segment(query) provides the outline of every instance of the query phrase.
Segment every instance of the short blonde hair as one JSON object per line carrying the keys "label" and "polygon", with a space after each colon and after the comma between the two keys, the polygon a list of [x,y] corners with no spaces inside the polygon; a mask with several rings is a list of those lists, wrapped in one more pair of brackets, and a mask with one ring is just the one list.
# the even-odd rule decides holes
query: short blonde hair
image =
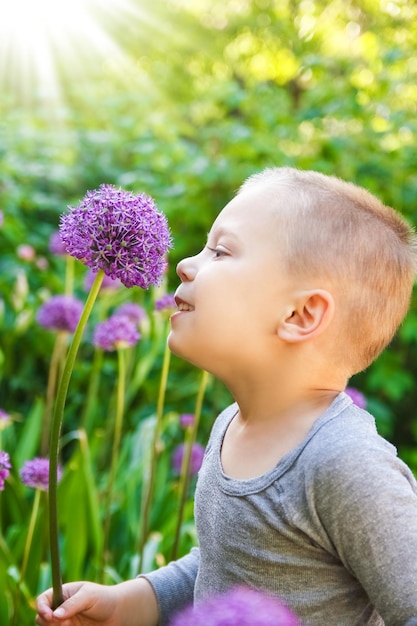
{"label": "short blonde hair", "polygon": [[282,211],[282,225],[287,244],[284,251],[284,262],[291,275],[317,279],[324,278],[330,282],[339,298],[339,316],[346,330],[344,344],[337,357],[344,359],[349,376],[366,368],[380,353],[392,339],[408,310],[417,268],[417,238],[413,229],[399,213],[385,205],[365,189],[331,176],[312,171],[303,171],[287,167],[267,169],[250,177],[240,188],[239,193],[257,186],[267,189]]}

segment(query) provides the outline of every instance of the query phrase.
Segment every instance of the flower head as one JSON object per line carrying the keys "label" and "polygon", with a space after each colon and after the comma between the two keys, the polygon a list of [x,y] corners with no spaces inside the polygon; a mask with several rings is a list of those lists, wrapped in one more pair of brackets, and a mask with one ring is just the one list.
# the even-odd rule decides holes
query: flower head
{"label": "flower head", "polygon": [[118,278],[127,287],[139,286],[143,288],[158,284],[164,272],[166,264],[165,255],[171,246],[171,239],[166,217],[158,211],[152,198],[142,193],[138,195],[117,188],[112,185],[102,184],[97,190],[89,191],[78,206],[69,208],[71,212],[62,216],[60,226],[61,237],[69,254],[81,260],[94,271],[103,270],[105,274],[114,279]]}
{"label": "flower head", "polygon": [[71,296],[60,295],[52,297],[40,307],[37,313],[36,318],[39,324],[44,327],[52,330],[74,332],[81,316],[83,310],[83,306],[82,302]]}
{"label": "flower head", "polygon": [[[205,449],[202,445],[198,443],[194,443],[192,446],[190,460],[190,466],[189,470],[191,475],[196,475],[201,467],[204,455]],[[186,450],[186,446],[183,444],[179,444],[175,449],[172,456],[172,467],[175,474],[180,474],[183,460]]]}
{"label": "flower head", "polygon": [[361,392],[355,388],[351,387],[347,387],[344,392],[352,399],[353,403],[359,407],[360,408],[365,409],[367,404],[367,401],[365,395]]}
{"label": "flower head", "polygon": [[[49,459],[47,458],[36,457],[32,460],[26,461],[19,473],[22,481],[27,486],[40,489],[45,491],[48,490],[49,482]],[[58,465],[58,480],[60,480],[62,473],[62,469]]]}
{"label": "flower head", "polygon": [[7,412],[0,408],[0,432],[10,425],[11,421],[11,417]]}
{"label": "flower head", "polygon": [[141,323],[146,317],[146,310],[141,306],[135,303],[130,302],[126,302],[118,307],[115,311],[115,315],[121,315],[126,316],[133,322],[137,325]]}
{"label": "flower head", "polygon": [[155,301],[155,311],[166,311],[171,312],[177,309],[177,306],[174,298],[174,294],[166,293],[160,298]]}
{"label": "flower head", "polygon": [[58,256],[64,256],[67,254],[65,245],[63,242],[59,231],[54,231],[51,235],[49,241],[49,248],[50,252]]}
{"label": "flower head", "polygon": [[11,465],[9,456],[8,452],[0,451],[0,491],[4,490],[4,483],[10,473]]}
{"label": "flower head", "polygon": [[35,258],[36,254],[34,249],[31,245],[27,244],[22,244],[18,246],[17,251],[17,256],[22,260],[29,261],[33,261]]}
{"label": "flower head", "polygon": [[140,334],[135,323],[125,315],[114,315],[97,325],[94,332],[93,342],[95,346],[107,351],[113,351],[119,348],[125,348],[134,346],[140,340]]}
{"label": "flower head", "polygon": [[181,414],[179,417],[179,422],[181,427],[185,429],[189,428],[189,427],[193,426],[194,422],[195,422],[195,418],[194,414]]}
{"label": "flower head", "polygon": [[194,607],[190,607],[181,612],[172,622],[172,626],[301,626],[300,622],[293,612],[277,599],[255,589],[243,587],[237,587],[225,593],[216,596],[202,602]]}
{"label": "flower head", "polygon": [[3,225],[4,221],[4,216],[3,211],[0,210],[0,229]]}

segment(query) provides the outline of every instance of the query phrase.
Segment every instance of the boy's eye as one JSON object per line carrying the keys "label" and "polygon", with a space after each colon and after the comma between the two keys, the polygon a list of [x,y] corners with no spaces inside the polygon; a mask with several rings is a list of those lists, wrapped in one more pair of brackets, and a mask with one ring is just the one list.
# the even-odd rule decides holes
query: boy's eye
{"label": "boy's eye", "polygon": [[221,248],[212,248],[207,246],[207,249],[214,254],[215,258],[219,258],[223,256],[226,256],[227,254],[226,250],[224,250]]}

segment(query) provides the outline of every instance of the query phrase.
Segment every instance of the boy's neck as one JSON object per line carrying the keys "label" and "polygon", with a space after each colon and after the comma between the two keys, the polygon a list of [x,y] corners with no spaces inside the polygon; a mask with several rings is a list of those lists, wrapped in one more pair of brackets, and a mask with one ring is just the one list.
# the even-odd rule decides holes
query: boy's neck
{"label": "boy's neck", "polygon": [[247,422],[265,423],[281,421],[291,423],[295,421],[315,419],[325,411],[339,393],[345,389],[348,380],[335,371],[324,371],[317,365],[286,362],[285,367],[272,367],[252,368],[248,375],[235,376],[229,385],[225,382],[239,406],[241,418]]}
{"label": "boy's neck", "polygon": [[294,395],[288,393],[288,389],[282,388],[273,391],[266,389],[258,395],[257,391],[248,389],[248,393],[234,395],[239,408],[241,419],[248,423],[252,423],[267,425],[273,423],[285,423],[289,426],[298,422],[313,423],[331,404],[337,396],[344,389],[309,389]]}

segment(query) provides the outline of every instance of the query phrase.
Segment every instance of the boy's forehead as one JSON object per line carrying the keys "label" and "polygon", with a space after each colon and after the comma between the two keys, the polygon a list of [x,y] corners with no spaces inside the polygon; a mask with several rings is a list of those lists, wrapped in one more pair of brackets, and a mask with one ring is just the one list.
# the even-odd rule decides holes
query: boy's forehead
{"label": "boy's forehead", "polygon": [[246,192],[236,196],[224,207],[215,220],[210,230],[210,234],[217,237],[227,235],[239,240],[243,238],[258,239],[262,238],[264,244],[268,241],[276,245],[281,230],[280,225],[281,225],[280,212],[274,201],[264,195]]}
{"label": "boy's forehead", "polygon": [[270,189],[262,187],[258,188],[245,190],[234,197],[221,211],[213,224],[220,224],[230,220],[236,221],[237,223],[245,221],[254,222],[260,219],[266,220],[275,218],[282,212],[284,203],[281,198],[272,193]]}

